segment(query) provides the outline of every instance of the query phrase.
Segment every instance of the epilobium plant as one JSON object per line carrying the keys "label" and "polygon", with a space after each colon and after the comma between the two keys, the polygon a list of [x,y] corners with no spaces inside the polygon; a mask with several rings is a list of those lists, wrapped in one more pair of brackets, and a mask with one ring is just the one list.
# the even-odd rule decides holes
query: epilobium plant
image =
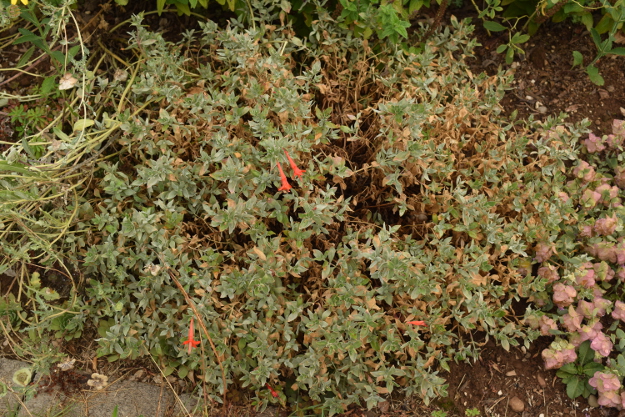
{"label": "epilobium plant", "polygon": [[[75,256],[74,267],[86,273],[85,297],[76,300],[68,326],[91,318],[99,329],[99,354],[113,360],[152,355],[165,364],[164,372],[203,381],[205,395],[219,402],[232,384],[255,390],[257,404],[284,401],[286,389],[299,392],[306,402],[323,403],[330,413],[343,412],[349,404],[364,403],[371,408],[396,389],[428,399],[446,392],[446,384],[438,373],[451,361],[478,357],[480,347],[467,336],[477,331],[509,348],[522,338],[527,345],[540,332],[521,327],[511,308],[513,300],[545,292],[545,281],[519,272],[528,264],[527,253],[534,246],[545,263],[555,252],[551,249],[574,207],[556,194],[565,188],[564,162],[575,157],[571,146],[580,132],[557,125],[556,120],[528,125],[506,121],[498,104],[510,75],[471,74],[463,60],[472,54],[471,27],[452,19],[453,27],[432,38],[419,56],[384,48],[374,55],[366,42],[343,35],[326,15],[314,24],[309,40],[297,39],[288,27],[261,26],[247,31],[234,21],[226,30],[209,21],[198,36],[175,46],[145,29],[136,17],[130,47],[140,57],[125,89],[115,78],[101,77],[98,85],[121,103],[94,122],[95,127],[118,126],[123,132],[97,166],[92,183],[81,189],[79,202],[64,209],[77,211],[76,233],[54,243]],[[201,328],[201,344],[195,347],[191,319]],[[541,322],[546,332],[553,328],[554,318]],[[126,99],[138,106],[123,111]],[[529,312],[528,319],[540,319],[538,312]]]}

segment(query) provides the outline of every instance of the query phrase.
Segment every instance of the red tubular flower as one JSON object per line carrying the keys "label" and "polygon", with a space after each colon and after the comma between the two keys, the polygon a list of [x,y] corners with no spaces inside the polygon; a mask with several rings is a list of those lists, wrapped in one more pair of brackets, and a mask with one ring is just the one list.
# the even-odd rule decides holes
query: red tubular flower
{"label": "red tubular flower", "polygon": [[305,171],[298,168],[296,164],[290,156],[288,152],[286,150],[284,151],[286,155],[290,165],[294,173],[294,176],[297,177],[301,177]]}
{"label": "red tubular flower", "polygon": [[290,191],[292,187],[291,186],[288,181],[281,167],[281,165],[278,161],[277,165],[279,170],[281,181],[281,187],[277,190],[280,191]]}
{"label": "red tubular flower", "polygon": [[192,338],[194,338],[194,320],[195,319],[191,318],[190,326],[188,334],[188,340],[184,342],[183,341],[183,345],[188,345],[188,353],[191,354],[192,348],[198,346],[200,343],[200,341],[196,341]]}
{"label": "red tubular flower", "polygon": [[266,386],[270,392],[273,397],[276,398],[278,397],[278,394],[267,382]]}
{"label": "red tubular flower", "polygon": [[406,323],[409,324],[420,326],[425,325],[425,322],[423,321],[410,321]]}

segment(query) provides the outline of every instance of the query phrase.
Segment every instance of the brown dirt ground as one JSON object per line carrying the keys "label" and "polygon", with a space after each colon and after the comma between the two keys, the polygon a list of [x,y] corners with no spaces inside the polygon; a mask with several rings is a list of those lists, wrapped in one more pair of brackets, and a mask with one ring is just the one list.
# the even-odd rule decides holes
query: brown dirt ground
{"label": "brown dirt ground", "polygon": [[[428,405],[416,398],[391,398],[373,410],[355,409],[345,414],[360,417],[388,417],[431,416],[436,412],[446,412],[447,417],[470,415],[473,409],[478,409],[481,416],[504,417],[510,416],[529,417],[623,417],[614,409],[592,408],[585,399],[574,401],[567,397],[564,386],[555,375],[555,371],[545,371],[539,354],[551,341],[547,338],[541,338],[526,352],[514,347],[508,352],[490,342],[484,345],[481,359],[474,364],[466,363],[451,364],[451,372],[442,374],[449,383],[448,396]],[[532,115],[538,120],[564,111],[570,115],[567,121],[576,122],[588,117],[593,122],[592,129],[599,134],[611,134],[611,123],[614,118],[624,117],[621,108],[625,108],[625,57],[605,58],[598,65],[606,83],[602,88],[592,84],[582,69],[571,69],[572,50],[579,50],[584,56],[586,64],[592,60],[595,49],[589,35],[577,25],[546,23],[527,45],[527,55],[517,60],[514,85],[502,102],[507,114],[516,109],[522,119]],[[152,382],[159,372],[150,361],[136,361],[124,364],[109,364],[104,360],[94,361],[94,345],[88,346],[83,340],[65,344],[64,348],[68,354],[82,359],[81,368],[122,376],[129,376],[141,371],[140,381]],[[500,65],[505,66],[503,58],[494,51],[505,40],[500,37],[488,37],[484,30],[478,29],[475,33],[483,47],[476,49],[476,58],[471,61],[472,71],[494,73]],[[228,410],[217,414],[233,416],[249,415],[251,407],[243,395],[237,395]],[[167,21],[151,16],[152,26],[189,27],[189,21],[170,14]],[[12,131],[7,113],[0,111],[0,136]],[[28,77],[23,77],[10,86],[15,90],[19,90],[31,83]],[[510,402],[515,397],[523,404],[524,410],[520,412],[513,411]],[[273,408],[261,415],[289,415],[286,411]],[[80,13],[84,22],[88,22],[92,11],[88,7]],[[10,54],[5,54],[0,66],[10,65],[9,60],[14,60]],[[5,344],[0,354],[13,356]],[[122,46],[113,38],[109,47],[116,48]],[[111,16],[111,24],[121,21],[119,16]],[[8,282],[3,282],[1,286],[6,290]],[[458,12],[457,17],[467,17]]]}
{"label": "brown dirt ground", "polygon": [[[578,67],[572,69],[573,51],[580,51],[584,57],[584,65],[588,65],[595,57],[596,49],[588,32],[581,26],[564,22],[559,24],[547,23],[528,41],[525,55],[511,65],[516,68],[513,86],[501,103],[508,114],[517,109],[520,118],[526,118],[532,115],[539,120],[564,112],[568,114],[567,122],[578,122],[587,117],[593,124],[589,127],[597,134],[612,134],[611,125],[615,118],[625,118],[625,87],[625,57],[617,56],[603,57],[597,65],[605,81],[604,85],[600,87],[592,83],[584,71]],[[472,68],[475,72],[483,71],[493,74],[499,65],[506,66],[502,55],[496,54],[496,49],[505,40],[500,37],[489,38],[482,28],[476,30],[477,38],[484,47],[476,49],[476,59],[472,60]]]}

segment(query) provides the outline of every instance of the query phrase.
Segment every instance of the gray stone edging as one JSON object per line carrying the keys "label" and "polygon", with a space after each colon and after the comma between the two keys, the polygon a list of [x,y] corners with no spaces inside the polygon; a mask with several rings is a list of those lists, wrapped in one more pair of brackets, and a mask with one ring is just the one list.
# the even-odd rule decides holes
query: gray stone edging
{"label": "gray stone edging", "polygon": [[[188,415],[183,413],[169,389],[146,383],[120,380],[112,383],[102,390],[85,390],[81,393],[68,398],[59,391],[58,386],[48,393],[40,393],[35,397],[25,402],[21,402],[21,397],[10,391],[19,391],[20,387],[12,381],[14,372],[23,367],[29,367],[28,363],[4,358],[0,358],[0,380],[10,388],[8,394],[0,399],[0,415],[7,417],[47,417],[51,415],[62,417],[112,417],[116,405],[118,417],[175,417]],[[194,402],[191,395],[185,394],[180,397],[190,411],[190,405]]]}

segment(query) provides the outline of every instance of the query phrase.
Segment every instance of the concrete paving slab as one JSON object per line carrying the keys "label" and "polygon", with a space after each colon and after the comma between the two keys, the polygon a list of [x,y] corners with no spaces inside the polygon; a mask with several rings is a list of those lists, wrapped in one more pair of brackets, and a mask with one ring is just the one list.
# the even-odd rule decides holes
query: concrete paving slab
{"label": "concrete paving slab", "polygon": [[76,404],[80,407],[70,416],[111,417],[117,405],[117,417],[169,417],[174,404],[174,397],[167,389],[145,383],[125,381],[120,381],[110,385],[101,391],[92,391],[84,392],[81,398],[75,398]]}
{"label": "concrete paving slab", "polygon": [[199,411],[195,409],[198,403],[198,398],[190,394],[183,394],[179,396],[184,408],[182,408],[180,402],[176,401],[174,406],[173,417],[185,417],[189,415],[193,416],[200,415]]}
{"label": "concrete paving slab", "polygon": [[20,407],[21,395],[17,395],[10,391],[19,391],[20,387],[13,382],[13,374],[18,370],[24,367],[29,367],[29,364],[24,362],[2,358],[0,358],[0,381],[9,388],[9,392],[4,397],[0,398],[0,415],[5,416],[16,415]]}
{"label": "concrete paving slab", "polygon": [[[87,386],[83,391],[68,398],[56,388],[48,392],[40,392],[33,398],[23,402],[21,397],[10,392],[0,400],[0,417],[48,417],[52,416],[71,417],[112,417],[117,405],[117,417],[180,417],[187,416],[176,402],[175,398],[168,388],[150,384],[125,380],[113,383],[101,390],[94,390]],[[0,380],[19,392],[19,388],[12,380],[14,372],[23,367],[28,367],[29,363],[0,358]],[[191,395],[183,395],[181,398],[187,409],[191,412],[196,401]]]}
{"label": "concrete paving slab", "polygon": [[[68,417],[78,408],[74,402],[74,401],[66,397],[57,390],[54,390],[49,393],[38,394],[37,396],[23,403],[23,405],[19,410],[17,417],[46,417],[57,416]],[[79,414],[72,414],[78,416]]]}

